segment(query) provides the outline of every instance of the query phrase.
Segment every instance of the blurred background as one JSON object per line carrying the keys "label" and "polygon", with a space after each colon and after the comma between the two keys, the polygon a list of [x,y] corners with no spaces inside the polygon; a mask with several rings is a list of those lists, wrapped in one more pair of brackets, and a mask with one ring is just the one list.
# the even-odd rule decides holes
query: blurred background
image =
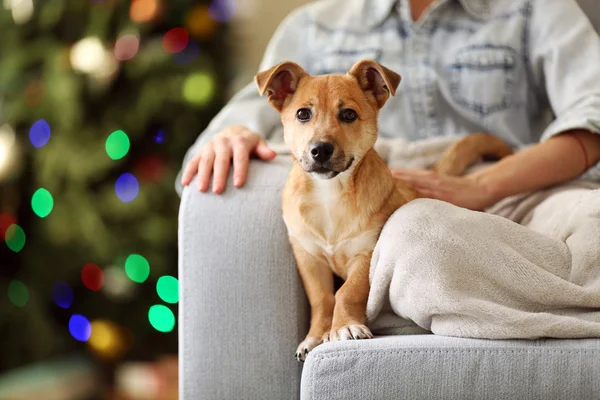
{"label": "blurred background", "polygon": [[178,327],[177,230],[178,199],[173,184],[186,150],[232,94],[253,77],[269,37],[286,13],[304,1],[250,0],[5,0],[0,5],[0,238],[0,399],[175,399],[177,390],[177,331]]}

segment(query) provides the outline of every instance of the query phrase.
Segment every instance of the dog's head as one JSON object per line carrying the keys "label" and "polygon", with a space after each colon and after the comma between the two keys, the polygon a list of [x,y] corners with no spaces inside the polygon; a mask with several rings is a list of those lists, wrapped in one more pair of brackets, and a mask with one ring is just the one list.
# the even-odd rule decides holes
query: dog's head
{"label": "dog's head", "polygon": [[284,127],[284,137],[294,156],[305,171],[319,178],[330,179],[349,169],[373,147],[376,141],[378,128],[377,120],[379,110],[385,103],[390,95],[394,95],[401,79],[398,74],[371,60],[364,60],[355,64],[346,75],[333,75],[311,76],[300,66],[291,62],[284,62],[255,76],[255,81],[261,95],[267,94],[270,104],[280,113]]}

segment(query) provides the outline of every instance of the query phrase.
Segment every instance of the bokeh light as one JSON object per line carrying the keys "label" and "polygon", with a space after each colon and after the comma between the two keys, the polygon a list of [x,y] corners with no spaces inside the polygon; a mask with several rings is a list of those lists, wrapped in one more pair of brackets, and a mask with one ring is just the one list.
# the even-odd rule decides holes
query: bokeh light
{"label": "bokeh light", "polygon": [[154,137],[155,142],[160,144],[164,142],[165,138],[165,130],[160,128]]}
{"label": "bokeh light", "polygon": [[189,12],[186,18],[186,26],[190,35],[195,38],[200,39],[207,39],[212,37],[217,27],[217,23],[211,18],[208,5],[197,5]]}
{"label": "bokeh light", "polygon": [[37,79],[30,81],[25,90],[25,100],[28,106],[33,107],[37,106],[43,101],[45,94],[45,86],[43,82]]}
{"label": "bokeh light", "polygon": [[130,173],[124,173],[117,178],[115,185],[115,191],[120,200],[126,203],[134,200],[137,196],[139,192],[139,184],[135,176]]}
{"label": "bokeh light", "polygon": [[153,328],[160,332],[167,333],[172,331],[175,325],[175,317],[172,311],[167,307],[163,305],[153,305],[149,310],[148,315],[149,321]]}
{"label": "bokeh light", "polygon": [[27,286],[22,282],[18,280],[12,280],[8,287],[8,296],[10,301],[15,305],[19,307],[23,307],[27,304],[29,297],[29,292]]}
{"label": "bokeh light", "polygon": [[2,213],[1,215],[0,213],[0,238],[1,240],[5,240],[5,234],[9,226],[14,225],[12,224],[17,224],[17,221],[15,217],[10,214],[6,213]]}
{"label": "bokeh light", "polygon": [[181,52],[185,49],[188,44],[189,39],[188,32],[183,28],[173,28],[167,31],[163,37],[162,44],[163,48],[166,52],[175,54]]}
{"label": "bokeh light", "polygon": [[5,242],[8,248],[14,252],[17,253],[21,251],[25,245],[26,241],[26,237],[25,233],[21,227],[16,224],[12,224],[6,229],[5,234]]}
{"label": "bokeh light", "polygon": [[159,296],[164,302],[174,304],[178,302],[179,298],[179,284],[178,279],[172,276],[165,275],[158,279],[156,289]]}
{"label": "bokeh light", "polygon": [[31,202],[32,209],[37,216],[41,218],[45,218],[50,214],[52,210],[54,205],[54,201],[52,196],[49,191],[44,188],[40,188],[34,193],[32,197]]}
{"label": "bokeh light", "polygon": [[71,315],[69,322],[69,331],[72,336],[77,340],[82,342],[86,342],[90,337],[92,332],[92,328],[90,323],[88,319],[82,315],[78,314]]}
{"label": "bokeh light", "polygon": [[123,267],[111,266],[104,269],[104,282],[103,291],[108,297],[114,301],[121,301],[129,299],[135,294],[136,288],[134,284],[127,276]]}
{"label": "bokeh light", "polygon": [[130,11],[130,17],[132,21],[140,23],[149,22],[157,16],[159,12],[159,5],[158,0],[133,0],[131,4]]}
{"label": "bokeh light", "polygon": [[132,59],[137,53],[139,49],[140,41],[139,36],[132,34],[125,34],[127,35],[120,36],[115,43],[114,50],[114,55],[116,59],[120,61],[124,61]]}
{"label": "bokeh light", "polygon": [[104,273],[101,268],[97,265],[89,263],[85,265],[82,271],[82,275],[81,276],[83,284],[90,290],[95,291],[99,291],[102,287],[104,283]]}
{"label": "bokeh light", "polygon": [[137,161],[134,167],[135,173],[139,177],[140,181],[157,183],[162,181],[167,171],[167,166],[165,160],[157,156],[150,156],[141,158]]}
{"label": "bokeh light", "polygon": [[12,174],[15,169],[14,166],[19,164],[18,147],[15,143],[16,141],[16,136],[12,126],[5,124],[0,127],[0,181],[7,176],[5,174]]}
{"label": "bokeh light", "polygon": [[130,147],[130,141],[128,136],[123,130],[118,130],[111,133],[106,140],[105,147],[107,155],[113,160],[117,160],[122,158],[126,156],[129,151]]}
{"label": "bokeh light", "polygon": [[46,145],[50,139],[51,134],[51,130],[49,125],[46,120],[41,119],[32,124],[29,133],[29,137],[32,144],[35,148],[40,148]]}
{"label": "bokeh light", "polygon": [[215,91],[215,83],[213,77],[209,74],[205,72],[200,72],[191,75],[184,81],[183,88],[183,97],[189,102],[198,106],[205,106],[212,98]]}
{"label": "bokeh light", "polygon": [[209,7],[209,14],[212,19],[218,22],[224,22],[228,21],[233,17],[235,10],[234,4],[234,0],[213,0]]}
{"label": "bokeh light", "polygon": [[181,65],[187,64],[193,61],[198,57],[200,50],[199,44],[193,40],[189,40],[187,46],[181,52],[174,55],[174,59],[176,64]]}
{"label": "bokeh light", "polygon": [[127,275],[132,281],[137,283],[141,283],[145,282],[148,278],[150,271],[150,267],[149,263],[146,258],[141,255],[137,254],[132,254],[127,257],[125,264],[125,271]]}
{"label": "bokeh light", "polygon": [[106,320],[96,320],[91,323],[91,334],[88,341],[88,344],[95,353],[103,359],[108,360],[113,360],[120,357],[130,348],[131,342],[125,329],[113,322]]}
{"label": "bokeh light", "polygon": [[28,22],[32,17],[34,13],[34,5],[33,0],[13,0],[4,2],[5,9],[11,8],[12,15],[13,19],[16,24],[24,24]]}
{"label": "bokeh light", "polygon": [[70,56],[70,61],[72,68],[78,71],[89,74],[98,73],[106,69],[107,63],[111,61],[106,55],[106,49],[105,49],[102,41],[96,37],[86,37],[74,44],[71,49]]}
{"label": "bokeh light", "polygon": [[74,294],[73,290],[70,285],[65,282],[58,281],[54,285],[52,291],[52,296],[55,302],[58,306],[62,308],[67,309],[72,305],[74,298]]}

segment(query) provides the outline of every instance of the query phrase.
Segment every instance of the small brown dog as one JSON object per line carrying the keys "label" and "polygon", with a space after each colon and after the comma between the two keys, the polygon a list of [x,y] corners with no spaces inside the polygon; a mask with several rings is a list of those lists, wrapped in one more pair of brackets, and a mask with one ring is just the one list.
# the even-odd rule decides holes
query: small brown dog
{"label": "small brown dog", "polygon": [[[310,329],[306,338],[297,348],[296,357],[301,362],[311,350],[324,341],[372,338],[372,334],[366,326],[366,306],[369,289],[369,269],[371,256],[383,226],[394,211],[417,196],[417,192],[405,183],[392,177],[390,170],[374,149],[378,133],[378,114],[390,95],[394,95],[401,79],[399,75],[373,61],[363,60],[354,65],[346,75],[309,76],[297,63],[285,62],[257,75],[255,81],[261,95],[267,93],[270,104],[281,114],[285,142],[291,149],[294,163],[283,193],[283,215],[297,264],[311,307]],[[501,158],[512,153],[510,147],[489,134],[475,134],[457,142],[442,158],[435,168],[441,173],[458,175],[484,155]],[[334,273],[346,282],[334,293]]]}

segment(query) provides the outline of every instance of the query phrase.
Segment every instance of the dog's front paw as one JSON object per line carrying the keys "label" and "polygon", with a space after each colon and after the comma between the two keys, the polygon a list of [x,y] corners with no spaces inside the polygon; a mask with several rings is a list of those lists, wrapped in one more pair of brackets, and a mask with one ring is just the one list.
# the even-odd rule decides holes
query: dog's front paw
{"label": "dog's front paw", "polygon": [[322,343],[322,339],[315,337],[307,337],[298,347],[295,356],[298,362],[304,362],[308,353],[314,349],[317,346]]}
{"label": "dog's front paw", "polygon": [[373,335],[369,329],[364,325],[347,325],[337,329],[332,329],[330,332],[325,334],[323,338],[324,342],[344,340],[348,340],[369,339],[373,338]]}

